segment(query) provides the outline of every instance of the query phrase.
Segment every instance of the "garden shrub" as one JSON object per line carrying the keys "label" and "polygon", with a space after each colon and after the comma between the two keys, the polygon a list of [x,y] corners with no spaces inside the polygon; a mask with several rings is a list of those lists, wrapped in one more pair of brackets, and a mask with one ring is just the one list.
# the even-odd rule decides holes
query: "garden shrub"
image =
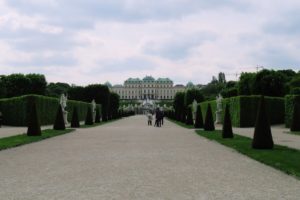
{"label": "garden shrub", "polygon": [[212,110],[210,104],[208,104],[207,109],[206,115],[205,117],[204,130],[207,131],[211,131],[215,130],[214,122],[212,114]]}
{"label": "garden shrub", "polygon": [[[48,97],[36,95],[26,95],[24,96],[17,97],[2,99],[0,99],[0,110],[3,115],[3,124],[7,125],[16,126],[27,126],[27,112],[28,102],[30,98],[34,99],[36,103],[36,108],[39,119],[41,125],[48,125],[52,124],[55,120],[57,107],[59,104],[59,99],[57,98]],[[85,120],[87,108],[92,105],[89,103],[81,102],[72,100],[68,100],[66,109],[68,112],[68,121],[71,121],[72,116],[74,107],[77,107],[79,121],[83,121]],[[98,104],[99,109],[101,110],[101,105]]]}
{"label": "garden shrub", "polygon": [[93,125],[93,118],[91,106],[90,108],[89,106],[86,114],[85,125]]}
{"label": "garden shrub", "polygon": [[265,103],[264,96],[261,96],[260,100],[259,107],[256,120],[254,134],[252,142],[252,148],[259,149],[272,149],[274,144],[273,141],[271,130],[268,118],[266,107]]}
{"label": "garden shrub", "polygon": [[27,136],[41,136],[41,130],[39,121],[36,108],[36,104],[33,97],[28,102],[28,121]]}
{"label": "garden shrub", "polygon": [[59,103],[57,110],[56,118],[54,123],[53,128],[55,130],[65,130],[66,127],[65,126],[64,118],[63,117],[62,107]]}
{"label": "garden shrub", "polygon": [[225,138],[233,138],[232,124],[231,121],[230,113],[228,104],[226,104],[225,110],[224,121],[222,131],[222,137]]}
{"label": "garden shrub", "polygon": [[198,104],[197,108],[195,120],[195,124],[194,127],[197,128],[202,128],[204,127],[203,120],[202,112],[200,104],[199,106]]}
{"label": "garden shrub", "polygon": [[80,127],[80,122],[79,121],[77,107],[75,107],[74,106],[73,111],[71,122],[71,126],[72,128],[76,128]]}
{"label": "garden shrub", "polygon": [[[300,105],[300,95],[289,95],[285,96],[285,124],[287,128],[291,127],[292,118],[293,114],[294,107],[296,103],[299,105]],[[299,106],[298,109],[300,109]],[[300,110],[297,111],[300,112]]]}

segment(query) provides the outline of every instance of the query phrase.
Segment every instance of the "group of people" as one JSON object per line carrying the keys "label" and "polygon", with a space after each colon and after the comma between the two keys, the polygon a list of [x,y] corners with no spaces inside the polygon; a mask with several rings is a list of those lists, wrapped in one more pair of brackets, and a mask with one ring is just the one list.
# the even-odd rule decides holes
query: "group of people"
{"label": "group of people", "polygon": [[[164,123],[164,115],[163,111],[158,108],[155,111],[155,121],[154,126],[157,127],[161,127]],[[153,116],[153,112],[149,111],[147,114],[148,124],[148,126],[152,126]]]}

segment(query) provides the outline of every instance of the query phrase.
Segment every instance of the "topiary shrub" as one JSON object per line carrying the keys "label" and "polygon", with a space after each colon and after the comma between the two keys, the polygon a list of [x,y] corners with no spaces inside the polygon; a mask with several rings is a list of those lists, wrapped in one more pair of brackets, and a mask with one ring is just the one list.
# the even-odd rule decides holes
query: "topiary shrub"
{"label": "topiary shrub", "polygon": [[86,119],[85,120],[85,125],[93,125],[93,119],[91,107],[89,107],[87,111]]}
{"label": "topiary shrub", "polygon": [[264,96],[261,96],[259,105],[258,110],[255,127],[254,136],[252,142],[252,148],[257,149],[272,149],[274,144],[273,141],[271,130],[267,114],[266,107],[265,103]]}
{"label": "topiary shrub", "polygon": [[63,114],[61,105],[59,105],[57,111],[56,117],[53,128],[55,130],[64,130],[66,129],[63,117]]}
{"label": "topiary shrub", "polygon": [[100,117],[100,111],[98,107],[97,106],[96,110],[95,123],[100,123],[100,119],[101,115]]}
{"label": "topiary shrub", "polygon": [[226,104],[225,113],[223,125],[222,132],[222,137],[225,138],[233,138],[232,126],[230,114],[229,108],[228,104]]}
{"label": "topiary shrub", "polygon": [[290,130],[291,132],[300,131],[300,113],[299,108],[300,110],[298,103],[295,103],[293,113],[292,119],[291,126]]}
{"label": "topiary shrub", "polygon": [[204,127],[202,113],[201,107],[199,104],[197,107],[196,116],[195,123],[194,127],[197,128],[202,128]]}
{"label": "topiary shrub", "polygon": [[28,103],[28,123],[27,136],[41,136],[41,131],[40,124],[36,108],[36,104],[33,98],[31,98]]}
{"label": "topiary shrub", "polygon": [[186,122],[186,125],[193,125],[194,123],[193,122],[193,118],[192,109],[189,105],[187,112],[187,116],[185,124]]}
{"label": "topiary shrub", "polygon": [[204,130],[207,131],[214,131],[215,129],[213,118],[211,107],[210,103],[209,105],[208,103],[207,110],[205,119]]}
{"label": "topiary shrub", "polygon": [[71,127],[74,128],[79,128],[80,126],[80,122],[79,121],[77,107],[75,107],[74,106],[73,111],[71,122]]}

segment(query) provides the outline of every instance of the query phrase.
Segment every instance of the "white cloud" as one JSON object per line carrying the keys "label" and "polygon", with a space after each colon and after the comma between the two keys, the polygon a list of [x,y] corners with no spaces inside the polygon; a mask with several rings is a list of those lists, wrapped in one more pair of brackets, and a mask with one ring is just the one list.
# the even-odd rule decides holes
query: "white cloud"
{"label": "white cloud", "polygon": [[233,0],[215,0],[211,1],[197,0],[171,0],[161,1],[127,0],[102,1],[90,0],[83,1],[77,0],[6,0],[0,0],[0,46],[0,74],[5,74],[17,72],[27,73],[34,72],[44,73],[49,81],[58,81],[78,84],[103,83],[108,80],[114,83],[121,83],[129,77],[142,77],[148,74],[157,77],[170,77],[176,82],[183,83],[190,81],[197,83],[205,83],[210,81],[211,77],[221,71],[230,74],[247,70],[255,70],[256,65],[264,65],[268,67],[282,67],[300,69],[300,59],[297,54],[300,45],[299,36],[299,23],[300,15],[296,12],[300,7],[300,2],[289,0],[284,2],[267,0],[262,2],[246,0],[241,1]]}

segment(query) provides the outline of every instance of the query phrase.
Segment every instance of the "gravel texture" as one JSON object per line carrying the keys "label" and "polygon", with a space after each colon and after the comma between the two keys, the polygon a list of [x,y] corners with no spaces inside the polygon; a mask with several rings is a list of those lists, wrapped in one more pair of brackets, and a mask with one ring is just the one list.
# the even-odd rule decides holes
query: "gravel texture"
{"label": "gravel texture", "polygon": [[86,129],[80,129],[72,133],[12,149],[0,151],[0,199],[11,200],[59,200],[64,199],[77,200],[100,200],[104,199],[137,200],[159,199],[182,200],[202,200],[211,199],[230,200],[257,199],[262,200],[291,199],[300,200],[300,181],[281,172],[252,160],[221,145],[207,140],[195,134],[192,130],[184,129],[166,121],[162,128],[148,127],[144,116],[135,116],[97,127]]}

